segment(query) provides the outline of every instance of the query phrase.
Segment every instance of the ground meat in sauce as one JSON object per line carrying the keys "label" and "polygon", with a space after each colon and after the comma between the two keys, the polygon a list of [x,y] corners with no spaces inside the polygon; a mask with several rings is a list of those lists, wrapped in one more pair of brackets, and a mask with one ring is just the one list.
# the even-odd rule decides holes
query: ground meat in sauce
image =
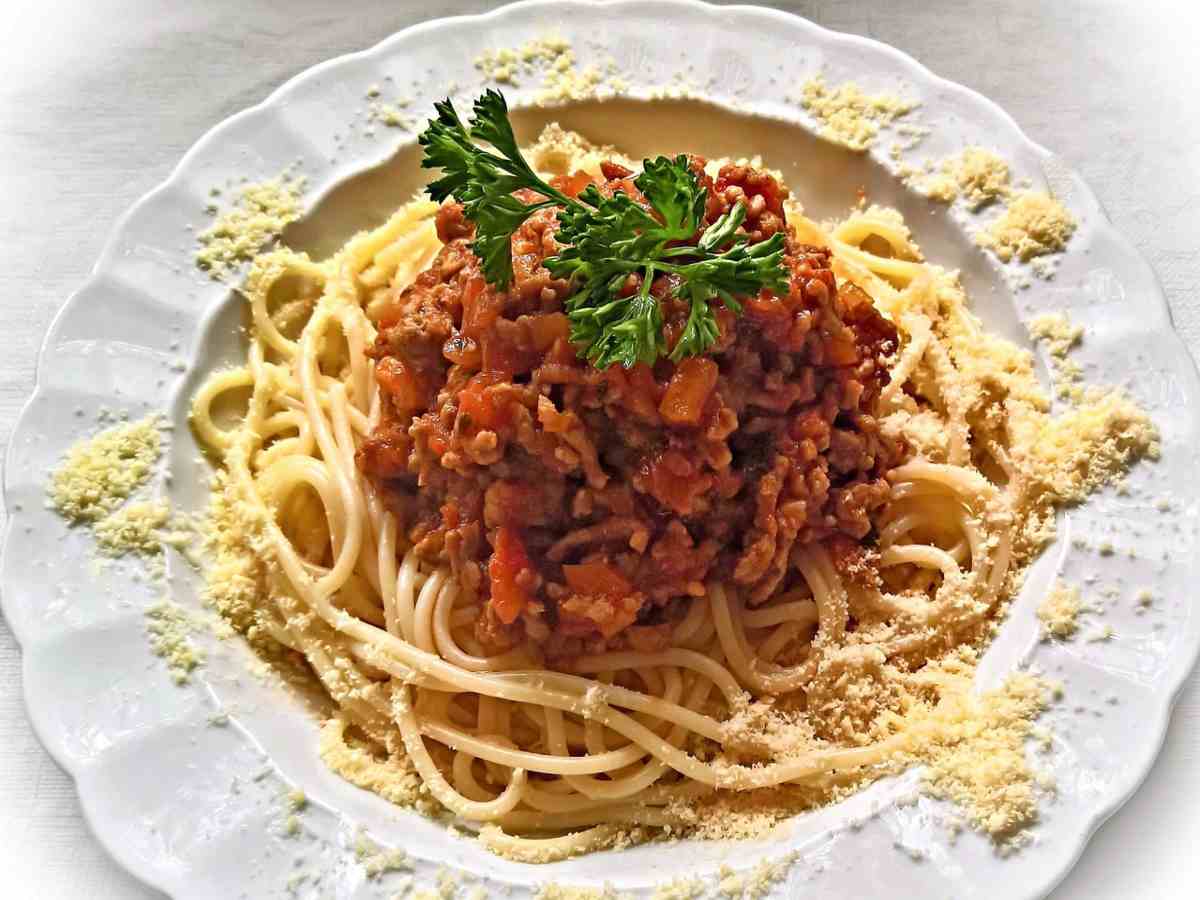
{"label": "ground meat in sauce", "polygon": [[[427,271],[395,298],[372,351],[385,401],[383,420],[358,452],[359,465],[382,489],[422,556],[450,563],[457,579],[484,602],[475,634],[490,652],[532,639],[551,659],[607,648],[654,649],[669,640],[670,625],[713,577],[733,581],[753,605],[800,580],[789,560],[797,548],[820,540],[841,547],[871,534],[872,516],[889,498],[886,472],[901,461],[902,450],[881,435],[873,411],[887,377],[883,361],[896,350],[896,331],[857,288],[838,289],[825,249],[786,242],[789,292],[742,298],[743,316],[718,307],[720,338],[704,357],[599,371],[575,355],[562,307],[568,289],[541,265],[556,250],[554,210],[536,212],[513,237],[514,281],[505,293],[487,284],[469,245],[473,228],[454,203],[441,209],[436,224],[444,247]],[[745,166],[725,166],[713,180],[695,159],[692,166],[708,191],[707,224],[738,202],[748,207],[744,228],[752,242],[786,229],[783,188],[773,177]],[[660,276],[650,288],[661,304],[668,346],[686,322],[687,306],[673,297],[670,276]],[[602,192],[624,191],[642,201],[628,169],[605,163]],[[572,175],[555,185],[573,194],[592,182],[587,175]]]}

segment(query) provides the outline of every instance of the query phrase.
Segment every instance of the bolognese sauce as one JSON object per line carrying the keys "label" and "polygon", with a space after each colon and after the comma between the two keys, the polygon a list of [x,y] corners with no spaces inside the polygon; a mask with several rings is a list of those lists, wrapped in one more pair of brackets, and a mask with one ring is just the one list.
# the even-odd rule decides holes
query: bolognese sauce
{"label": "bolognese sauce", "polygon": [[[473,227],[457,203],[443,205],[436,220],[443,247],[428,269],[392,299],[372,351],[383,401],[382,419],[358,453],[359,466],[382,490],[421,557],[448,561],[459,584],[482,601],[476,634],[486,649],[498,652],[531,637],[551,659],[615,648],[653,649],[667,644],[671,627],[712,578],[735,583],[751,606],[802,581],[789,560],[796,549],[815,542],[856,545],[872,531],[872,515],[888,501],[887,471],[902,461],[903,448],[881,434],[874,413],[898,335],[865,294],[853,287],[838,289],[827,249],[799,244],[787,231],[784,188],[769,173],[728,164],[713,179],[693,157],[690,165],[706,191],[705,227],[738,203],[746,207],[742,228],[752,244],[784,231],[788,290],[738,298],[741,315],[714,301],[719,336],[703,355],[599,370],[576,353],[564,304],[572,289],[541,264],[557,251],[555,209],[539,209],[512,236],[513,280],[506,291],[489,285],[471,248]],[[642,199],[628,169],[606,162],[601,180],[581,173],[556,179],[552,185],[572,197],[595,182],[602,194]],[[658,299],[668,350],[682,333],[689,311],[667,275],[658,275],[648,289]],[[630,297],[643,287],[633,274],[623,290]]]}

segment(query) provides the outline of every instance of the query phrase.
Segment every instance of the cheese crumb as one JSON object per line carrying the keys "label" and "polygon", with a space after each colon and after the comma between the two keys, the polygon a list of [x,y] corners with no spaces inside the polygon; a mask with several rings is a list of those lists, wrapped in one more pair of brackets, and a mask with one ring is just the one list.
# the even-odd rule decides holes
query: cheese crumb
{"label": "cheese crumb", "polygon": [[377,122],[389,128],[408,129],[412,127],[413,122],[403,111],[410,102],[406,100],[398,100],[390,103],[374,98],[368,105],[366,119],[370,131],[371,124]]}
{"label": "cheese crumb", "polygon": [[365,832],[360,832],[356,838],[355,849],[356,856],[363,865],[368,879],[376,879],[386,873],[400,871],[412,871],[414,866],[403,848],[384,848],[371,839]]}
{"label": "cheese crumb", "polygon": [[978,245],[990,250],[1001,260],[1006,262],[1015,257],[1024,263],[1038,256],[1063,250],[1077,227],[1077,219],[1056,200],[1044,192],[1026,191],[1017,195],[1002,215],[989,226],[976,234],[975,240]]}
{"label": "cheese crumb", "polygon": [[968,147],[959,153],[949,156],[942,160],[938,171],[915,183],[916,188],[930,198],[942,202],[949,203],[961,196],[968,207],[974,211],[999,198],[1007,197],[1012,192],[1009,185],[1010,175],[1008,164],[993,152],[979,147]]}
{"label": "cheese crumb", "polygon": [[100,550],[108,556],[120,556],[131,553],[149,556],[162,553],[162,530],[168,522],[170,512],[168,504],[160,500],[127,504],[96,523],[94,533]]}
{"label": "cheese crumb", "polygon": [[424,791],[420,777],[406,757],[394,756],[385,761],[378,760],[370,750],[351,743],[345,733],[346,723],[337,717],[327,721],[321,729],[318,749],[321,759],[328,767],[354,785],[369,790],[398,805],[433,811]]}
{"label": "cheese crumb", "polygon": [[973,825],[1001,843],[1015,841],[1023,828],[1037,819],[1035,776],[1025,758],[1025,740],[1031,732],[1032,721],[1046,706],[1047,683],[1025,672],[1011,676],[1001,689],[978,695],[966,691],[956,698],[944,700],[935,711],[935,719],[940,725],[923,755],[929,760],[924,782],[931,795],[947,799],[966,810]]}
{"label": "cheese crumb", "polygon": [[1082,608],[1079,589],[1059,580],[1054,583],[1037,610],[1037,616],[1042,623],[1043,639],[1053,638],[1069,638],[1078,628],[1077,618]]}
{"label": "cheese crumb", "polygon": [[488,79],[499,84],[518,85],[518,77],[541,72],[541,89],[535,94],[535,102],[541,105],[588,99],[598,95],[605,88],[614,93],[627,88],[625,82],[617,77],[614,64],[604,70],[593,64],[580,69],[570,40],[556,33],[546,33],[517,48],[502,48],[485,51],[475,59],[475,66]]}
{"label": "cheese crumb", "polygon": [[1044,341],[1051,355],[1057,358],[1066,358],[1070,350],[1080,343],[1083,333],[1082,326],[1073,326],[1066,315],[1060,312],[1038,314],[1029,323],[1030,333],[1036,338]]}
{"label": "cheese crumb", "polygon": [[73,523],[94,522],[114,511],[127,497],[150,478],[161,451],[161,440],[158,417],[151,416],[137,422],[117,425],[72,446],[67,453],[63,462],[52,474],[48,490],[50,501],[58,512]]}
{"label": "cheese crumb", "polygon": [[194,624],[186,611],[169,600],[163,599],[146,610],[146,628],[153,652],[164,659],[174,681],[181,685],[189,681],[190,673],[203,662],[203,653],[194,647],[187,634],[194,630]]}
{"label": "cheese crumb", "polygon": [[612,146],[594,144],[576,132],[564,130],[558,123],[549,123],[536,140],[524,153],[534,169],[542,176],[566,175],[576,171],[582,171],[595,176],[601,176],[601,162],[609,160],[623,164],[628,163],[633,166],[632,162]]}
{"label": "cheese crumb", "polygon": [[510,48],[500,48],[500,49],[485,51],[476,58],[474,62],[476,68],[480,70],[486,78],[500,84],[517,85],[516,77],[519,73],[521,60],[520,55],[517,50]]}
{"label": "cheese crumb", "polygon": [[1031,336],[1045,345],[1049,353],[1051,366],[1056,376],[1056,392],[1060,397],[1078,402],[1084,399],[1084,390],[1079,384],[1083,374],[1082,367],[1069,356],[1070,351],[1082,341],[1083,326],[1072,325],[1066,315],[1060,312],[1051,312],[1037,315],[1027,323]]}
{"label": "cheese crumb", "polygon": [[867,95],[855,82],[846,82],[830,88],[820,74],[804,81],[800,100],[802,107],[815,117],[821,125],[820,136],[858,152],[866,151],[874,142],[881,129],[916,108],[918,104],[889,94]]}
{"label": "cheese crumb", "polygon": [[699,900],[705,892],[705,885],[703,880],[697,879],[677,879],[656,886],[649,900]]}
{"label": "cheese crumb", "polygon": [[[1113,481],[1137,458],[1157,459],[1160,451],[1158,431],[1145,412],[1120,391],[1089,388],[1078,405],[1053,418],[1038,416],[1012,416],[1010,424],[1014,438],[1013,457],[1020,456],[1028,470],[1031,483],[1061,503],[1078,503],[1100,487]],[[1105,541],[1100,552],[1111,551],[1111,543]]]}
{"label": "cheese crumb", "polygon": [[286,172],[274,179],[242,186],[235,206],[220,216],[213,225],[198,235],[200,247],[194,255],[197,266],[209,272],[213,279],[220,280],[233,272],[240,263],[248,261],[280,235],[288,224],[298,218],[302,212],[301,198],[305,180],[294,178]]}
{"label": "cheese crumb", "polygon": [[787,876],[790,867],[795,860],[797,854],[793,853],[776,860],[765,860],[750,869],[737,871],[726,865],[720,867],[718,889],[720,895],[731,900],[760,900],[768,895],[776,884]]}
{"label": "cheese crumb", "polygon": [[533,900],[619,900],[618,895],[610,885],[600,887],[561,885],[553,882],[549,882],[541,885]]}

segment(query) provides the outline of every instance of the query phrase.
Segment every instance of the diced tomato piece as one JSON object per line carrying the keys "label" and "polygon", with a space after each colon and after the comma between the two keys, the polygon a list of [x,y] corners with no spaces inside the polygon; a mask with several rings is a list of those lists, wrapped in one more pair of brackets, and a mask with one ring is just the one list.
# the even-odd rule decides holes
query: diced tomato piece
{"label": "diced tomato piece", "polygon": [[422,416],[417,421],[422,425],[421,431],[427,435],[426,439],[431,452],[440,457],[450,448],[451,435],[436,412],[432,412]]}
{"label": "diced tomato piece", "polygon": [[569,338],[570,322],[564,313],[554,312],[531,317],[530,326],[531,335],[535,346],[538,350],[544,352],[550,349],[559,338],[564,339]]}
{"label": "diced tomato piece", "polygon": [[477,339],[499,318],[504,301],[504,296],[487,290],[483,277],[473,277],[467,281],[462,294],[462,333],[468,337]]}
{"label": "diced tomato piece", "polygon": [[469,416],[471,427],[494,430],[502,427],[510,422],[506,403],[497,400],[493,392],[487,389],[501,380],[495,374],[479,373],[472,377],[465,388],[458,395],[459,416]]}
{"label": "diced tomato piece", "polygon": [[427,399],[425,382],[419,371],[395,357],[388,356],[381,359],[376,363],[375,373],[377,382],[399,410],[408,411],[425,407]]}
{"label": "diced tomato piece", "polygon": [[514,622],[531,599],[518,582],[518,577],[522,571],[532,568],[518,532],[513,528],[501,527],[497,531],[492,554],[488,567],[490,586],[490,604],[499,619],[506,624]]}
{"label": "diced tomato piece", "polygon": [[571,197],[576,197],[585,190],[588,186],[596,183],[596,179],[584,171],[577,171],[568,175],[558,176],[551,180],[551,185]]}
{"label": "diced tomato piece", "polygon": [[834,338],[825,343],[825,362],[830,365],[839,366],[853,365],[859,363],[859,352],[853,340]]}
{"label": "diced tomato piece", "polygon": [[510,379],[513,374],[530,371],[538,363],[537,354],[530,351],[523,351],[495,333],[491,333],[482,339],[482,367],[484,372],[503,375]]}
{"label": "diced tomato piece", "polygon": [[760,293],[754,296],[745,298],[741,301],[745,310],[745,314],[751,318],[760,321],[785,320],[790,317],[790,310],[783,298],[764,288]]}
{"label": "diced tomato piece", "polygon": [[661,415],[669,424],[681,426],[693,426],[699,424],[706,403],[716,384],[719,371],[715,361],[702,357],[692,357],[682,361],[678,366],[668,385],[659,408]]}
{"label": "diced tomato piece", "polygon": [[569,587],[578,594],[589,595],[613,595],[624,596],[633,593],[633,587],[625,577],[613,566],[604,562],[597,561],[563,566],[564,576]]}
{"label": "diced tomato piece", "polygon": [[657,422],[659,418],[657,406],[660,390],[650,367],[644,363],[639,363],[627,370],[619,365],[612,365],[603,372],[604,378],[611,386],[613,395],[617,402],[647,421]]}
{"label": "diced tomato piece", "polygon": [[610,180],[626,178],[633,174],[632,170],[611,160],[601,161],[600,168],[605,179]]}
{"label": "diced tomato piece", "polygon": [[696,467],[678,450],[668,450],[644,464],[642,475],[648,480],[648,492],[658,501],[681,515],[689,515],[696,497],[704,494],[712,485],[712,475],[696,473]]}

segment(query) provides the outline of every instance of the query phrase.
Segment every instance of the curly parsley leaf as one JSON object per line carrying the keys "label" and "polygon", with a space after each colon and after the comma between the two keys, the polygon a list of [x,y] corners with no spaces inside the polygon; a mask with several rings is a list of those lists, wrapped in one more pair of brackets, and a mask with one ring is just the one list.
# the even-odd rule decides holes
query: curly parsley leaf
{"label": "curly parsley leaf", "polygon": [[616,362],[629,369],[640,362],[651,364],[666,351],[659,300],[650,293],[651,280],[644,279],[638,292],[629,298],[616,295],[628,277],[622,273],[610,291],[606,286],[601,302],[586,303],[597,298],[593,295],[577,294],[568,301],[568,314],[572,324],[571,340],[583,349],[584,356],[597,368],[604,369]]}
{"label": "curly parsley leaf", "polygon": [[[463,124],[449,99],[434,104],[437,115],[418,139],[425,151],[421,167],[442,169],[443,175],[428,186],[427,190],[431,198],[440,203],[451,196],[464,206],[464,216],[476,224],[476,239],[471,248],[481,260],[485,278],[500,289],[507,289],[512,279],[511,236],[530,215],[540,208],[575,203],[539,177],[520,154],[508,117],[506,101],[500,92],[489,90],[475,101],[470,127]],[[527,205],[511,195],[527,187],[548,199]],[[488,142],[498,153],[490,152],[478,146],[477,141]]]}
{"label": "curly parsley leaf", "polygon": [[664,242],[687,240],[694,236],[703,222],[707,197],[685,156],[680,155],[671,160],[666,157],[644,160],[642,173],[635,179],[635,184],[663,221],[654,236]]}
{"label": "curly parsley leaf", "polygon": [[[744,205],[737,204],[703,231],[707,194],[685,155],[644,160],[642,172],[633,180],[650,209],[622,191],[606,197],[593,184],[572,199],[542,180],[520,154],[502,94],[491,89],[475,102],[470,126],[462,123],[449,100],[434,105],[437,114],[419,140],[426,152],[421,165],[444,173],[427,188],[432,198],[440,202],[451,196],[464,206],[464,215],[477,226],[473,247],[488,281],[505,290],[512,278],[511,235],[538,209],[557,206],[559,252],[542,261],[551,274],[570,283],[573,291],[564,304],[572,325],[571,339],[584,357],[601,369],[618,362],[627,368],[668,354],[659,299],[650,292],[657,275],[672,275],[671,289],[689,302],[688,320],[668,356],[675,361],[705,352],[720,336],[713,303],[721,303],[737,315],[742,311],[736,296],[753,295],[764,289],[780,292],[787,290],[788,274],[783,264],[784,238],[781,233],[754,245],[739,231],[747,213]],[[543,198],[527,204],[512,195],[520,189],[531,189]],[[629,293],[630,277],[637,275],[638,289]],[[496,152],[478,146],[483,141]]]}

